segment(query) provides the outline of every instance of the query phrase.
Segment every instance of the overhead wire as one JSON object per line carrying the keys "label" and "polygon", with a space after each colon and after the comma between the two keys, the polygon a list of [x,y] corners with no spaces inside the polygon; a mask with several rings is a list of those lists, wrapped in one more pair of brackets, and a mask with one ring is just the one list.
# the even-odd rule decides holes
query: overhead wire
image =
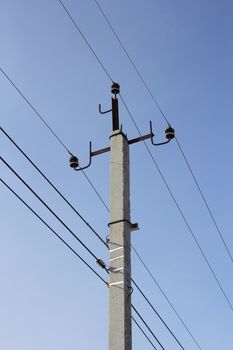
{"label": "overhead wire", "polygon": [[[200,245],[193,231],[184,214],[173,193],[165,178],[154,157],[152,153],[147,145],[145,141],[143,141],[145,147],[155,167],[159,173],[162,179],[164,184],[168,191],[173,201],[188,229],[188,230],[192,237],[203,258],[209,269],[224,297],[227,302],[227,303],[230,308],[232,312],[233,310],[233,306],[230,300],[226,294],[220,282],[209,261],[203,250]],[[120,95],[122,102],[126,109],[132,121],[140,136],[142,135],[125,101],[122,96],[123,95]]]}
{"label": "overhead wire", "polygon": [[[83,247],[97,262],[99,259],[76,234],[67,226],[64,222],[48,205],[32,188],[32,187],[27,184],[27,183],[10,165],[3,157],[0,157],[0,159],[15,176],[26,186],[29,190],[49,211],[69,232]],[[108,273],[106,266],[105,269]]]}
{"label": "overhead wire", "polygon": [[[1,72],[3,73],[8,80],[14,87],[27,103],[33,110],[39,118],[52,133],[71,156],[72,154],[69,150],[57,135],[42,117],[39,113],[29,101],[25,96],[13,82],[1,67],[0,68]],[[106,73],[112,82],[113,82],[112,78],[110,76],[100,60],[91,47],[89,43],[85,38],[81,31],[80,33],[90,49],[95,56]],[[61,4],[76,27],[79,31],[79,29],[67,10],[62,1],[58,0]],[[85,176],[101,200],[102,202],[102,200],[92,183],[90,181],[86,174],[84,173]],[[1,159],[9,168],[9,163],[8,165],[1,157]],[[17,175],[15,171],[10,167],[11,170]],[[108,209],[104,201],[103,203],[107,209]],[[26,183],[20,178],[23,182],[26,186]],[[94,255],[95,259],[97,259],[96,255],[95,257]],[[79,242],[81,241],[78,238]],[[89,249],[86,246],[87,250]],[[68,228],[67,229],[70,231]]]}
{"label": "overhead wire", "polygon": [[185,162],[193,179],[200,194],[207,209],[215,227],[224,246],[230,259],[232,262],[233,264],[233,258],[231,253],[225,240],[217,222],[209,205],[203,192],[190,164],[185,154],[183,149],[180,144],[176,136],[176,138],[175,139],[178,146]]}
{"label": "overhead wire", "polygon": [[0,130],[8,139],[19,151],[27,160],[39,173],[46,181],[59,195],[68,205],[78,216],[85,224],[95,235],[106,247],[108,247],[107,243],[104,240],[97,232],[87,221],[80,213],[61,192],[48,178],[39,168],[19,146],[1,126]]}
{"label": "overhead wire", "polygon": [[75,254],[77,258],[85,264],[101,281],[105,283],[106,286],[108,286],[108,283],[103,279],[101,275],[96,272],[77,252],[55,231],[38,213],[34,210],[12,189],[4,180],[0,178],[1,183],[16,197],[40,220],[61,242],[71,251]]}
{"label": "overhead wire", "polygon": [[145,321],[141,314],[139,312],[134,306],[133,303],[131,306],[134,311],[146,327],[153,337],[157,342],[163,350],[165,350],[164,346],[161,343],[155,334],[148,325]]}
{"label": "overhead wire", "polygon": [[[137,66],[135,62],[132,58],[129,53],[112,24],[110,20],[97,0],[94,0],[95,3],[108,25],[121,47],[134,69],[136,73],[146,89],[159,111],[166,123],[170,126],[170,123],[167,118],[160,105],[151,90],[149,86],[143,77]],[[196,176],[194,174],[193,170],[176,135],[175,140],[177,145],[187,166],[191,176],[193,179],[197,189],[205,205],[207,210],[220,238],[231,261],[233,264],[233,258],[229,248],[218,225],[216,220],[204,194],[201,188]]]}
{"label": "overhead wire", "polygon": [[142,82],[148,93],[149,93],[160,112],[167,124],[170,126],[170,124],[164,113],[156,99],[152,93],[148,85],[140,72],[131,56],[129,54],[125,46],[117,33],[109,19],[101,6],[97,0],[94,0],[98,8],[105,19],[107,23],[117,40],[124,52],[128,58],[134,69],[137,74]]}
{"label": "overhead wire", "polygon": [[154,312],[166,328],[173,337],[180,347],[184,350],[186,350],[185,349],[175,335],[160,315],[146,296],[145,294],[135,281],[135,280],[131,278],[131,280],[134,285],[144,298],[150,306]]}
{"label": "overhead wire", "polygon": [[[14,84],[14,83],[12,84],[25,100],[28,104],[29,101],[28,100],[24,98],[24,96],[20,91]],[[57,135],[53,133],[50,127],[49,128],[47,124],[45,124],[50,130],[58,140],[61,144],[60,140],[61,141],[60,139],[55,136]],[[90,44],[88,43],[87,43],[93,54],[96,56],[96,53],[95,55],[94,50],[90,48]],[[101,63],[101,61],[99,61],[98,56],[96,57],[99,62],[104,70],[105,70]],[[68,150],[68,148],[65,147],[69,154],[73,154]],[[109,75],[110,74],[107,74],[111,81],[113,82],[113,81]],[[4,73],[1,68],[2,73],[8,78],[5,73]],[[35,109],[31,106],[34,111],[35,111],[37,115],[38,114]],[[61,4],[63,3],[59,0],[58,0]],[[12,81],[8,79],[11,83],[12,83]],[[105,73],[107,73],[106,70]],[[42,121],[44,120],[42,119],[41,119]],[[63,7],[65,10],[64,6]],[[86,41],[85,38],[84,40]],[[62,144],[64,145],[63,142]],[[29,104],[30,106],[30,103]]]}
{"label": "overhead wire", "polygon": [[[13,84],[13,85],[17,90],[18,91],[20,92],[17,87]],[[70,153],[68,154],[72,154],[68,149],[66,150]],[[26,99],[25,101],[27,102],[29,100]],[[22,97],[24,96],[20,93],[22,96]],[[86,173],[85,176],[87,177]],[[4,75],[5,75],[5,74],[4,73]],[[34,111],[34,108],[33,109]],[[94,190],[94,187],[93,188]],[[99,196],[99,195],[98,194],[98,196]]]}
{"label": "overhead wire", "polygon": [[[107,282],[103,279],[101,275],[100,275],[75,251],[58,233],[30,206],[2,179],[0,177],[0,182],[17,198],[43,223],[67,248],[74,253],[76,257],[86,265],[108,288],[108,282]],[[134,306],[132,306],[135,312],[139,317],[150,332],[156,340],[163,350],[165,350],[161,343],[152,331],[151,329]],[[132,319],[153,347],[153,348],[157,350],[156,348],[149,338],[140,326],[133,316]]]}
{"label": "overhead wire", "polygon": [[71,155],[72,155],[68,148],[64,143],[53,130],[48,124],[42,116],[38,111],[32,104],[24,94],[16,85],[6,72],[1,66],[0,69],[1,72],[20,95],[28,105],[34,112],[41,121],[49,130],[57,140],[67,152]]}
{"label": "overhead wire", "polygon": [[[0,182],[17,198],[19,199],[21,203],[23,203],[25,207],[29,209],[49,230],[68,248],[71,252],[75,254],[75,255],[81,262],[87,266],[89,270],[93,272],[108,288],[108,282],[105,281],[102,276],[91,267],[72,247],[54,230],[38,213],[21,198],[4,180],[0,178]],[[153,347],[153,348],[157,350],[153,343],[152,342],[140,326],[133,316],[132,315],[132,319],[140,330],[150,343]],[[145,321],[143,319],[143,324],[147,325]],[[137,311],[134,312],[138,313]],[[153,333],[152,330],[151,333]]]}
{"label": "overhead wire", "polygon": [[[75,256],[89,268],[106,286],[108,286],[108,282],[107,282],[103,279],[101,275],[100,275],[75,251],[58,233],[30,206],[22,199],[22,197],[17,194],[4,180],[0,178],[0,182],[22,203],[23,203],[25,207],[26,207],[54,234],[71,252],[75,254]],[[156,348],[149,338],[140,326],[136,320],[132,317],[133,320],[137,326],[141,331],[153,347],[153,348],[157,350]],[[158,343],[161,344],[158,339],[151,330],[145,321],[138,312],[134,306],[133,308],[134,310],[139,316],[143,321],[143,322],[150,331],[151,333],[155,338]],[[163,346],[162,349],[164,349]]]}
{"label": "overhead wire", "polygon": [[[203,257],[208,267],[219,287],[221,291],[231,310],[233,311],[233,307],[222,286],[218,278],[210,264],[196,237],[193,232],[193,231],[186,218],[177,201],[166,180],[155,159],[145,141],[143,141],[144,144],[147,150],[154,165],[158,171],[163,181],[173,200],[185,223],[188,228],[188,229]],[[74,19],[61,0],[57,0],[63,5],[63,8],[69,17],[72,21],[73,24],[75,24],[75,27],[82,36],[93,54],[94,54],[95,57],[98,57],[97,60],[98,61],[105,72],[106,74],[106,69],[96,53],[91,46],[91,48],[90,49],[90,44],[82,32],[81,32],[79,27]],[[130,111],[124,99],[120,93],[120,97],[124,106],[126,109],[133,123],[139,134],[140,136],[141,134],[140,130],[137,125],[137,124]],[[107,73],[108,77],[109,77],[108,71]],[[111,76],[110,79],[112,81]]]}
{"label": "overhead wire", "polygon": [[58,1],[61,5],[63,9],[66,13],[69,18],[82,37],[85,42],[92,53],[95,57],[98,62],[108,77],[111,81],[112,83],[113,81],[113,80],[110,75],[106,68],[102,62],[99,58],[95,51],[93,49],[89,42],[81,30],[77,23],[77,22],[71,14],[68,9],[65,5],[63,1],[62,0],[58,0]]}
{"label": "overhead wire", "polygon": [[[66,198],[55,186],[48,178],[39,168],[27,155],[2,127],[0,127],[0,131],[4,132],[3,133],[8,139],[20,152],[29,162],[38,172],[47,182],[60,196],[69,206],[82,220],[88,227],[97,237],[105,246],[107,248],[109,248],[107,244],[96,231],[83,217],[73,206]],[[142,291],[141,289],[136,282],[132,279],[131,279],[134,284],[138,290],[152,309],[162,322],[173,337],[176,341],[181,347],[184,350],[184,348],[178,340],[174,334],[163,319],[162,318],[149,300]]]}
{"label": "overhead wire", "polygon": [[148,267],[135,248],[131,245],[131,247],[134,252],[148,273],[154,283],[158,288],[176,315],[186,330],[197,346],[200,350],[202,350],[202,348],[196,339],[193,335],[185,322],[177,311],[175,307],[170,300],[167,295],[161,287],[160,285]]}
{"label": "overhead wire", "polygon": [[[4,71],[2,67],[0,67],[0,71],[6,78],[16,90],[19,94],[42,122],[46,127],[52,134],[66,151],[68,152],[68,154],[72,156],[73,154],[61,139],[54,131],[49,125],[38,111],[26,97],[23,93],[17,86],[6,72],[7,71]],[[90,179],[86,173],[82,170],[82,172],[84,176],[89,183],[104,206],[107,208],[107,206],[106,204],[98,193],[98,192],[94,186],[93,185]]]}
{"label": "overhead wire", "polygon": [[158,350],[152,342],[148,336],[136,320],[132,315],[131,317],[133,321],[145,337],[155,350]]}

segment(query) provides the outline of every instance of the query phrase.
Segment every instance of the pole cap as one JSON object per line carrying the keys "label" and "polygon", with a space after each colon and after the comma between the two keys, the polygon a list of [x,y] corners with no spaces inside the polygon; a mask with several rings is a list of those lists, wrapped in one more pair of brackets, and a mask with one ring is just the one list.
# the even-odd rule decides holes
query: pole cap
{"label": "pole cap", "polygon": [[115,95],[119,94],[120,92],[120,85],[119,84],[114,82],[111,87],[111,92]]}

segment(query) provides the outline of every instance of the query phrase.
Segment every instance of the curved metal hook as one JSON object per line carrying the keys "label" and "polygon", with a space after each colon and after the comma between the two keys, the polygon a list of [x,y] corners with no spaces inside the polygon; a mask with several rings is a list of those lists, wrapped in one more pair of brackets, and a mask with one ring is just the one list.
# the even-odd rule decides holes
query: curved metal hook
{"label": "curved metal hook", "polygon": [[167,139],[168,140],[163,142],[157,143],[156,144],[153,140],[154,134],[152,128],[152,123],[150,120],[150,128],[151,138],[151,142],[154,146],[158,146],[166,144],[170,142],[171,140],[171,138]]}
{"label": "curved metal hook", "polygon": [[132,295],[133,291],[133,287],[132,286],[128,286],[128,287],[130,291],[128,297],[130,297]]}
{"label": "curved metal hook", "polygon": [[101,104],[99,104],[99,113],[102,114],[106,114],[112,111],[112,109],[110,109],[106,111],[102,111],[101,106]]}
{"label": "curved metal hook", "polygon": [[90,141],[89,146],[89,162],[86,166],[82,167],[79,166],[79,164],[77,168],[74,168],[75,171],[78,171],[86,169],[91,165],[92,157],[91,155],[92,151],[92,145]]}

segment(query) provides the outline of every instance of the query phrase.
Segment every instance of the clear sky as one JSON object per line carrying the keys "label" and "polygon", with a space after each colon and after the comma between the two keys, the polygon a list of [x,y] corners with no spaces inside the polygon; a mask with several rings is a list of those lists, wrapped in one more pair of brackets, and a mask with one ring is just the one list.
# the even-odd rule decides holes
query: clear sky
{"label": "clear sky", "polygon": [[[114,1],[100,0],[101,5],[173,127],[197,178],[229,249],[233,255],[232,220],[233,199],[232,134],[232,65],[233,55],[232,36],[233,26],[232,15],[233,5],[231,0],[178,0]],[[6,350],[19,350],[108,349],[108,289],[70,252],[1,184],[0,189],[0,277],[0,348]],[[88,141],[92,141],[94,150],[108,146],[111,129],[111,117],[98,115],[98,103],[108,110],[111,102],[110,81],[57,0],[7,0],[0,3],[0,65],[71,151],[79,157],[82,165],[88,161]],[[131,145],[131,217],[133,222],[138,222],[141,230],[132,234],[132,243],[139,253],[203,350],[232,350],[233,313],[206,264],[143,144]],[[40,168],[79,210],[90,224],[105,238],[108,234],[109,215],[83,175],[69,169],[69,155],[38,118],[4,76],[0,72],[0,124]],[[113,79],[121,85],[121,92],[141,132],[149,133],[149,120],[153,121],[157,141],[163,139],[166,124],[109,28],[93,0],[63,0],[65,4]],[[232,264],[175,142],[155,149],[148,141],[148,146],[156,160],[197,239],[231,303],[233,304]],[[108,253],[91,232],[1,133],[1,154],[14,168],[99,257],[108,262]],[[136,256],[132,253],[132,275],[186,349],[194,350],[198,348],[177,317]],[[1,162],[0,167],[1,177],[21,196],[105,278],[104,274],[86,252]],[[109,154],[94,158],[87,174],[106,203],[109,204]],[[135,289],[132,297],[134,303],[167,350],[179,348]],[[138,137],[137,131],[121,103],[120,116],[123,129],[129,138]],[[137,328],[133,326],[133,350],[139,350],[152,348]]]}

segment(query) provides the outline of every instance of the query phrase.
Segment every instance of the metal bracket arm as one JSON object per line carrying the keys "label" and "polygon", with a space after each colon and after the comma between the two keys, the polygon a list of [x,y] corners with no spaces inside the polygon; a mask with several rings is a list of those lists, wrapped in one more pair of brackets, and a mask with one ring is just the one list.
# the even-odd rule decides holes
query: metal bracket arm
{"label": "metal bracket arm", "polygon": [[163,142],[157,143],[154,142],[153,138],[154,136],[152,128],[152,123],[150,120],[150,128],[151,138],[151,142],[154,146],[158,146],[166,144],[170,142],[175,136],[175,132],[173,128],[169,125],[169,126],[165,131],[165,133],[167,140]]}
{"label": "metal bracket arm", "polygon": [[99,104],[99,113],[102,114],[106,114],[111,112],[113,110],[111,109],[110,109],[106,111],[102,111],[101,106],[101,104]]}
{"label": "metal bracket arm", "polygon": [[130,222],[130,221],[126,219],[121,219],[123,220],[119,220],[108,223],[108,227],[112,226],[111,225],[123,222],[127,222],[130,226],[131,231],[135,231],[140,229],[139,228],[138,223],[134,223],[134,224]]}

